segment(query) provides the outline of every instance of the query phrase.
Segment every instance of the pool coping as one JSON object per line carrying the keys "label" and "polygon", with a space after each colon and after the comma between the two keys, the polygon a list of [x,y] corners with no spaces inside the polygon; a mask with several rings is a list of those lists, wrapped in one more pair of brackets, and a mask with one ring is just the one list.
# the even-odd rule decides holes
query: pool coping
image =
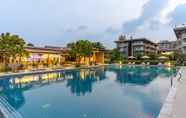
{"label": "pool coping", "polygon": [[180,81],[178,80],[180,77],[179,73],[182,74],[182,73],[181,71],[185,68],[181,67],[178,72],[175,78],[174,76],[172,79],[174,84],[173,85],[169,90],[169,92],[165,100],[165,102],[164,102],[159,114],[157,118],[172,118],[173,112],[173,106],[174,104],[177,91],[179,89],[178,87],[180,83]]}

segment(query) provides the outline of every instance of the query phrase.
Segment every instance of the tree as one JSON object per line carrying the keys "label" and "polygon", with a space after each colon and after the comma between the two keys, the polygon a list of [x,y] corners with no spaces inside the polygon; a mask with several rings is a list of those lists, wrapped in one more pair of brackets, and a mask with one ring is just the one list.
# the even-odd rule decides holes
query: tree
{"label": "tree", "polygon": [[178,51],[176,52],[174,52],[172,56],[172,59],[175,60],[177,65],[183,65],[184,63],[185,60],[186,62],[186,54],[182,53]]}
{"label": "tree", "polygon": [[30,43],[28,43],[27,46],[34,47],[34,44]]}
{"label": "tree", "polygon": [[67,44],[67,47],[71,49],[70,50],[69,52],[70,56],[74,57],[75,56],[78,63],[79,65],[81,57],[85,57],[83,58],[88,57],[91,55],[93,48],[92,43],[90,41],[86,40],[80,40],[74,43],[71,43]]}
{"label": "tree", "polygon": [[98,42],[93,42],[92,45],[93,48],[101,50],[105,50],[105,48],[102,43]]}
{"label": "tree", "polygon": [[110,51],[110,61],[112,62],[121,61],[125,58],[124,57],[118,50],[119,49],[114,49]]}
{"label": "tree", "polygon": [[17,56],[21,58],[21,56],[26,55],[27,53],[24,48],[25,44],[25,41],[17,35],[12,35],[9,33],[2,33],[0,36],[0,55],[3,61],[3,63],[7,64],[7,62],[8,64],[10,60],[14,62],[14,61]]}

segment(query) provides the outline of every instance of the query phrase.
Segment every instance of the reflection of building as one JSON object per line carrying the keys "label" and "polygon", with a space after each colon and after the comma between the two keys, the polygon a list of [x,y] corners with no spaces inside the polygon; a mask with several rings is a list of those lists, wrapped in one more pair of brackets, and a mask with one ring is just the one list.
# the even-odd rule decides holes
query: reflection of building
{"label": "reflection of building", "polygon": [[160,41],[158,44],[158,52],[161,54],[168,54],[168,55],[174,52],[176,48],[176,42],[174,41],[162,40],[164,41]]}
{"label": "reflection of building", "polygon": [[72,93],[78,96],[85,95],[87,93],[91,93],[93,88],[93,83],[97,82],[95,81],[100,81],[106,79],[105,75],[105,71],[104,68],[99,68],[101,69],[82,69],[78,71],[68,72],[65,73],[65,75],[72,75],[73,79],[67,79],[67,87],[69,87]]}
{"label": "reflection of building", "polygon": [[116,81],[120,83],[121,84],[131,84],[142,85],[146,85],[153,81],[156,77],[161,75],[162,76],[169,77],[173,74],[175,70],[171,69],[172,70],[168,70],[165,68],[149,67],[140,67],[142,66],[136,67],[127,67],[125,66],[121,68],[116,66],[117,67],[112,67],[107,70],[108,71],[115,72],[116,76]]}
{"label": "reflection of building", "polygon": [[185,26],[181,26],[174,28],[174,31],[176,35],[177,39],[177,50],[181,51],[182,53],[186,53],[186,26],[184,25]]}
{"label": "reflection of building", "polygon": [[118,50],[126,57],[133,56],[141,55],[145,55],[157,53],[157,44],[145,38],[138,38],[134,39],[132,38],[129,40],[125,38],[127,37],[123,36],[121,36],[118,38],[120,39],[114,42],[118,45],[117,46]]}
{"label": "reflection of building", "polygon": [[45,73],[47,74],[35,75],[30,75],[21,77],[19,76],[14,78],[10,78],[0,79],[0,85],[1,91],[0,89],[1,96],[5,97],[9,104],[16,109],[19,109],[24,103],[25,105],[24,91],[25,91],[39,87],[46,86],[50,85],[50,84],[62,82],[66,79],[64,79],[64,74],[62,73]]}

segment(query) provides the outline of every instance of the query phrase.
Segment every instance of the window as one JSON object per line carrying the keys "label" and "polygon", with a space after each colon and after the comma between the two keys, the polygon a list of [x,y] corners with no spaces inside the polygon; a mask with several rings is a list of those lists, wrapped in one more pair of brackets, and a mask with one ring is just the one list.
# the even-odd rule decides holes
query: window
{"label": "window", "polygon": [[140,51],[145,49],[144,48],[143,46],[137,46],[139,47],[134,47],[134,51],[135,50],[139,51],[140,49]]}
{"label": "window", "polygon": [[183,42],[186,43],[186,38],[185,39],[184,37]]}

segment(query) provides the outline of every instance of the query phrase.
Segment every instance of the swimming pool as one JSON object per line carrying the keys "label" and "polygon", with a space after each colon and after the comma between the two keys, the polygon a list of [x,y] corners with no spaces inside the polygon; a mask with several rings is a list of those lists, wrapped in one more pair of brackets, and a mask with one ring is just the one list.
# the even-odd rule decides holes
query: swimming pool
{"label": "swimming pool", "polygon": [[[156,118],[158,115],[171,85],[170,77],[176,73],[175,69],[171,68],[158,67],[152,66],[147,67],[133,66],[117,66],[112,65],[97,68],[83,69],[70,70],[50,73],[29,75],[12,77],[7,77],[0,80],[0,105],[7,105],[17,112],[18,116],[25,118]],[[10,110],[10,115],[13,114]]]}

